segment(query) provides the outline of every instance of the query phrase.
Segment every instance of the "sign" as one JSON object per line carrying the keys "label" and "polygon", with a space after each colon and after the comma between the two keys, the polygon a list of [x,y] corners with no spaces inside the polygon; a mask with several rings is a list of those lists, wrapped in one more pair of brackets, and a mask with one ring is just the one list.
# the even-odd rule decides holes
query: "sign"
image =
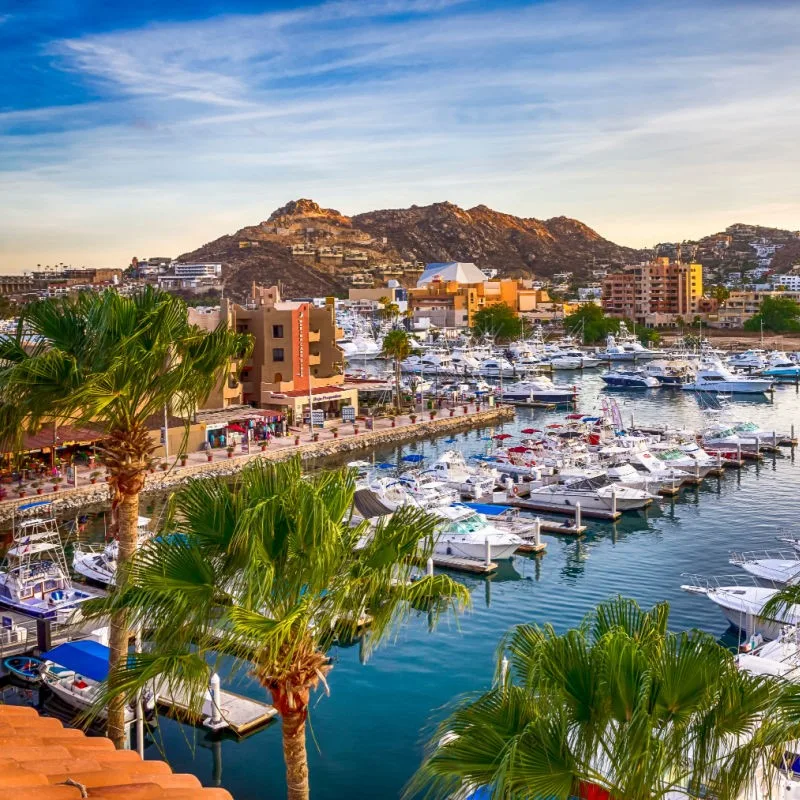
{"label": "sign", "polygon": [[312,426],[322,428],[324,427],[325,417],[325,412],[322,410],[313,409],[312,414]]}
{"label": "sign", "polygon": [[342,422],[355,422],[356,415],[356,411],[354,406],[346,406],[341,409]]}

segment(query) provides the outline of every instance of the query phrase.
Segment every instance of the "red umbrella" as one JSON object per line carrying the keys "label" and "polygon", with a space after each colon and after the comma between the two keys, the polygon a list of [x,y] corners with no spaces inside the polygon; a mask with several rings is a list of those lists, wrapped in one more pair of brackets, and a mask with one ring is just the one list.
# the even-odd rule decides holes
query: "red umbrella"
{"label": "red umbrella", "polygon": [[524,446],[516,446],[508,448],[507,452],[519,453],[523,453],[528,451],[531,449]]}
{"label": "red umbrella", "polygon": [[581,414],[576,413],[572,414],[569,414],[564,418],[572,420],[581,419],[583,415]]}
{"label": "red umbrella", "polygon": [[509,434],[505,433],[501,433],[494,436],[493,438],[497,439],[502,440],[513,437]]}
{"label": "red umbrella", "polygon": [[557,423],[553,423],[546,426],[548,428],[560,428],[564,426],[562,425]]}
{"label": "red umbrella", "polygon": [[526,428],[521,430],[522,435],[523,434],[531,434],[539,432],[542,432],[537,429],[530,428]]}
{"label": "red umbrella", "polygon": [[232,423],[227,426],[228,430],[235,432],[244,433],[246,432],[244,427],[237,423]]}

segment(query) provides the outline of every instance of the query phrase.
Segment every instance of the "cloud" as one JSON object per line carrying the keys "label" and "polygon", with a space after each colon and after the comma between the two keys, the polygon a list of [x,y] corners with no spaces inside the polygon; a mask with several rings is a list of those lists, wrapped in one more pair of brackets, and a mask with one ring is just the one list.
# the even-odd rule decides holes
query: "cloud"
{"label": "cloud", "polygon": [[528,216],[572,215],[627,244],[704,234],[729,223],[743,208],[774,216],[754,221],[789,225],[800,213],[796,140],[800,129],[800,21],[792,4],[780,2],[641,5],[637,3],[381,1],[341,1],[283,11],[153,24],[136,29],[77,36],[49,43],[45,56],[74,80],[90,86],[99,99],[79,105],[8,110],[0,115],[0,187],[17,187],[0,234],[18,259],[42,246],[28,215],[41,203],[48,208],[47,224],[69,230],[67,252],[105,259],[142,249],[179,252],[264,216],[291,196],[307,195],[349,211],[446,199],[466,205],[481,203]]}

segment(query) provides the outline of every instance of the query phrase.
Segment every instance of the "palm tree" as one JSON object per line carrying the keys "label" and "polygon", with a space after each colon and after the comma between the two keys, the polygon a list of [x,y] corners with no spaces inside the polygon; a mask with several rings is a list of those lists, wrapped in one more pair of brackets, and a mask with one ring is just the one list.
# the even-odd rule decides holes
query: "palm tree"
{"label": "palm tree", "polygon": [[703,787],[708,796],[732,800],[753,779],[758,767],[766,768],[800,732],[797,711],[798,687],[776,678],[755,677],[737,669],[732,654],[703,632],[670,633],[667,628],[669,609],[665,602],[645,612],[634,601],[620,598],[599,605],[578,628],[559,636],[551,626],[520,625],[503,642],[511,668],[502,667],[497,685],[480,697],[463,701],[439,728],[426,759],[409,786],[409,794],[428,788],[427,798],[449,798],[471,787],[489,787],[494,798],[572,797],[600,797],[644,800]]}
{"label": "palm tree", "polygon": [[[186,436],[197,405],[206,399],[232,358],[246,354],[250,340],[221,326],[211,334],[189,324],[185,304],[173,295],[148,288],[126,298],[113,290],[34,302],[24,308],[16,334],[0,336],[0,437],[17,445],[24,430],[36,431],[46,424],[98,425],[104,438],[99,451],[108,470],[114,508],[118,511],[119,565],[117,587],[124,583],[127,564],[136,548],[139,498],[154,445],[146,420],[168,406],[186,421]],[[110,643],[112,665],[122,663],[128,651],[129,631],[124,611],[118,611],[111,620]],[[121,698],[112,698],[108,712],[108,735],[118,748],[124,746],[124,707]]]}
{"label": "palm tree", "polygon": [[125,610],[135,624],[148,631],[148,653],[137,655],[111,673],[107,692],[123,691],[129,697],[154,677],[194,697],[198,711],[208,682],[209,664],[223,657],[247,668],[267,692],[282,719],[283,746],[289,800],[307,800],[309,792],[305,731],[311,693],[321,684],[328,690],[328,676],[333,667],[329,652],[338,643],[351,643],[364,633],[369,648],[384,639],[413,610],[428,614],[431,625],[439,613],[468,603],[466,587],[441,574],[411,581],[414,565],[431,551],[436,519],[417,509],[403,508],[369,532],[369,524],[349,525],[355,490],[355,471],[343,469],[303,479],[300,458],[282,463],[259,462],[246,466],[234,484],[219,478],[192,481],[176,493],[171,506],[181,514],[168,524],[178,535],[164,536],[144,546],[136,555],[125,592],[86,607],[90,616]]}
{"label": "palm tree", "polygon": [[400,367],[401,362],[405,360],[413,353],[413,349],[409,335],[404,329],[394,329],[387,333],[383,341],[383,356],[394,359],[396,406],[399,412],[401,408]]}

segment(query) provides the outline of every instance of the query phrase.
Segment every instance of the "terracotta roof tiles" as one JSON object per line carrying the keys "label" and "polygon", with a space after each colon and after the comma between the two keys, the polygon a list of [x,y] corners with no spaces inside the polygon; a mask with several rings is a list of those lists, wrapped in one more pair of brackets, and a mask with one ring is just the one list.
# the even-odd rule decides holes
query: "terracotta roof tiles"
{"label": "terracotta roof tiles", "polygon": [[[193,775],[173,774],[169,766],[163,761],[143,761],[134,751],[116,751],[108,739],[85,736],[81,731],[65,728],[54,718],[41,717],[30,707],[0,705],[0,797],[12,796],[17,800],[79,800],[82,796],[81,785],[92,800],[233,800],[224,789],[203,788]],[[76,785],[64,785],[69,780]]]}

